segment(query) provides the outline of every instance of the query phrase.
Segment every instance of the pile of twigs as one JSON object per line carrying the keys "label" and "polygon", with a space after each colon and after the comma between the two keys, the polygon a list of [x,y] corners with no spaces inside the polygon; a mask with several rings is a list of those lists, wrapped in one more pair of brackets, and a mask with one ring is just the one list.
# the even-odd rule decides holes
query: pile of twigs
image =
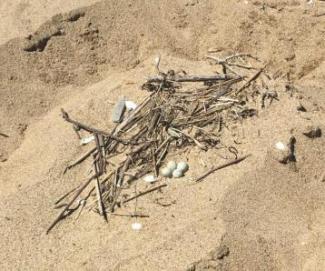
{"label": "pile of twigs", "polygon": [[[77,200],[81,193],[89,186],[93,186],[88,195],[95,194],[97,210],[107,221],[107,213],[113,213],[115,208],[123,204],[120,194],[123,187],[132,185],[132,183],[149,172],[159,175],[159,169],[168,153],[176,149],[195,145],[203,151],[213,148],[219,144],[224,121],[231,119],[244,118],[255,114],[255,109],[247,106],[248,95],[256,95],[256,87],[251,85],[264,70],[243,64],[249,58],[254,59],[249,55],[237,55],[221,60],[210,56],[215,62],[223,66],[223,74],[214,74],[210,76],[189,76],[185,72],[176,73],[172,70],[164,73],[159,70],[159,58],[156,65],[157,75],[148,79],[142,88],[150,93],[136,109],[132,111],[110,132],[101,131],[88,126],[71,118],[68,113],[62,110],[63,118],[68,122],[72,124],[76,132],[83,130],[93,134],[95,138],[96,146],[80,159],[67,167],[66,171],[89,158],[93,158],[93,175],[79,187],[68,193],[58,200],[57,205],[64,199],[73,195],[68,203],[63,205],[63,209],[47,231],[48,232],[61,220],[70,214],[84,203]],[[112,162],[113,157],[119,157],[117,164]],[[246,90],[246,95],[241,94]]]}

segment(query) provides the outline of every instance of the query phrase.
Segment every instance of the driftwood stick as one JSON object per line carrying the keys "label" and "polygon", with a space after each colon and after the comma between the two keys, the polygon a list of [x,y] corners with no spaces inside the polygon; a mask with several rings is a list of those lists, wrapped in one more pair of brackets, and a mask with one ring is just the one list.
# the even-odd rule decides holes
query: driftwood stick
{"label": "driftwood stick", "polygon": [[107,216],[105,210],[104,204],[103,203],[101,189],[100,187],[99,174],[98,170],[99,166],[99,161],[96,163],[94,163],[94,167],[96,176],[96,190],[98,205],[99,212],[101,216],[103,216],[104,219],[107,223]]}
{"label": "driftwood stick", "polygon": [[62,109],[61,108],[62,115],[64,119],[65,120],[70,123],[71,123],[76,127],[80,129],[82,129],[90,133],[96,134],[100,134],[104,136],[108,137],[121,143],[126,145],[132,143],[128,140],[124,140],[120,138],[117,137],[111,133],[106,132],[95,128],[93,128],[82,123],[71,119],[68,114],[67,112]]}
{"label": "driftwood stick", "polygon": [[55,205],[59,204],[59,203],[73,192],[77,190],[80,186],[79,184],[78,186],[74,188],[68,192],[66,193],[58,199],[55,203]]}
{"label": "driftwood stick", "polygon": [[215,172],[216,171],[232,165],[239,163],[244,160],[251,155],[250,154],[245,156],[244,156],[231,161],[224,164],[220,166],[214,168],[210,170],[201,176],[196,179],[195,182],[200,182],[209,175]]}
{"label": "driftwood stick", "polygon": [[112,213],[109,215],[124,217],[129,217],[144,218],[149,218],[149,215],[142,214],[138,213],[130,214],[122,214]]}
{"label": "driftwood stick", "polygon": [[148,78],[147,82],[150,83],[159,83],[164,81],[183,82],[201,82],[214,81],[225,80],[234,79],[231,76],[223,74],[217,74],[219,75],[204,76],[206,75],[182,76],[167,76],[167,77],[160,75]]}
{"label": "driftwood stick", "polygon": [[72,199],[63,210],[59,215],[52,223],[49,227],[46,232],[47,235],[61,219],[64,218],[64,215],[66,211],[67,211],[77,198],[91,182],[91,181],[97,177],[97,175],[94,175],[88,179],[82,186],[83,187],[80,187],[75,195]]}
{"label": "driftwood stick", "polygon": [[90,149],[85,155],[84,155],[80,158],[71,164],[66,167],[63,173],[64,174],[69,170],[79,164],[86,160],[87,158],[97,150],[97,147]]}
{"label": "driftwood stick", "polygon": [[167,184],[164,184],[160,185],[156,187],[150,189],[143,192],[141,192],[134,196],[130,198],[123,201],[122,204],[124,204],[140,197],[152,192],[160,189],[167,186]]}
{"label": "driftwood stick", "polygon": [[256,72],[258,73],[256,73],[241,87],[237,90],[236,90],[235,94],[237,95],[238,94],[246,88],[249,87],[252,82],[256,80],[263,71],[265,69],[261,69]]}
{"label": "driftwood stick", "polygon": [[135,117],[142,109],[144,107],[147,105],[154,93],[152,93],[152,94],[145,98],[138,106],[135,110],[134,109],[128,118],[127,118],[123,121],[116,128],[113,134],[115,136],[122,130],[132,121],[133,121]]}

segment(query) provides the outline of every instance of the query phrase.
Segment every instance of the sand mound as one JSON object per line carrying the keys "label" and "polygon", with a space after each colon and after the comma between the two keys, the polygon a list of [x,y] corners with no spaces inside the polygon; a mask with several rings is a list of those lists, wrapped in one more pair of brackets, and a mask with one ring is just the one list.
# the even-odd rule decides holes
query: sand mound
{"label": "sand mound", "polygon": [[[107,0],[66,13],[59,13],[36,29],[50,13],[68,11],[74,5],[48,4],[51,11],[47,14],[38,9],[40,16],[31,17],[29,34],[17,24],[13,32],[20,36],[0,45],[0,101],[0,133],[8,134],[9,138],[0,137],[0,227],[1,237],[0,266],[2,270],[38,269],[127,270],[183,270],[193,262],[200,261],[191,269],[200,270],[205,266],[213,270],[321,270],[325,269],[324,250],[324,183],[320,182],[324,158],[324,137],[312,141],[301,134],[306,125],[320,125],[324,132],[324,54],[324,19],[325,4],[320,0],[311,4],[294,1],[204,1],[198,0],[158,1],[117,1]],[[141,210],[151,216],[141,221],[145,226],[141,234],[130,231],[131,218],[114,217],[107,226],[94,214],[86,212],[77,220],[70,218],[48,237],[44,232],[57,212],[52,204],[62,193],[79,183],[87,166],[73,170],[63,177],[62,172],[67,163],[84,153],[89,146],[80,147],[73,131],[60,117],[60,107],[64,108],[79,119],[106,130],[113,128],[111,123],[97,117],[99,113],[110,119],[111,106],[122,94],[138,102],[147,94],[138,89],[144,77],[153,73],[152,59],[160,52],[163,67],[201,73],[212,69],[205,60],[206,52],[212,48],[223,56],[239,51],[254,54],[265,63],[270,74],[287,82],[286,89],[279,89],[279,100],[261,112],[257,118],[248,120],[235,127],[229,127],[228,140],[240,139],[239,151],[253,154],[252,158],[242,164],[221,171],[195,186],[189,186],[186,181],[171,184],[166,191],[143,198],[140,203]],[[277,140],[289,133],[297,138],[297,171],[273,161],[268,152]],[[222,163],[222,150],[209,152],[202,157],[202,153],[193,148],[187,155],[191,165],[191,178],[205,171],[204,164],[211,162]],[[34,8],[19,3],[16,9],[29,14]],[[210,251],[217,255],[219,245],[226,253],[220,258],[207,256]],[[0,11],[5,12],[12,9],[7,4],[0,4]],[[297,106],[302,103],[308,112],[297,112]],[[17,15],[6,15],[5,23],[15,19]],[[129,205],[123,212],[131,212],[135,206]],[[166,207],[157,204],[157,200],[164,200]],[[88,5],[96,1],[83,1]]]}

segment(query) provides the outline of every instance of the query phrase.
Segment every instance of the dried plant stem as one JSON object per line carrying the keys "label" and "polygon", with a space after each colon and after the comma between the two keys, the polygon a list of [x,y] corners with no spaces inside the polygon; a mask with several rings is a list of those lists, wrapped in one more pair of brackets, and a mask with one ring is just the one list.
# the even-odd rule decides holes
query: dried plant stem
{"label": "dried plant stem", "polygon": [[216,171],[224,168],[238,163],[244,160],[251,155],[250,154],[245,156],[244,156],[231,161],[224,164],[220,166],[214,168],[210,170],[201,176],[196,179],[195,182],[200,182],[204,179],[209,175],[215,172]]}

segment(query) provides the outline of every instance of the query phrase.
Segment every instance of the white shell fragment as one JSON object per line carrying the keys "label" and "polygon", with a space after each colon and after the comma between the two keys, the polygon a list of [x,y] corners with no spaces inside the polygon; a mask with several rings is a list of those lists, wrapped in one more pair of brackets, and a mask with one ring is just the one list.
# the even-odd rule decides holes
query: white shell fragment
{"label": "white shell fragment", "polygon": [[132,101],[125,101],[125,105],[127,110],[133,110],[137,108],[137,104]]}
{"label": "white shell fragment", "polygon": [[283,151],[287,150],[288,147],[282,142],[280,141],[275,144],[275,148],[281,151]]}
{"label": "white shell fragment", "polygon": [[133,230],[138,231],[142,229],[142,224],[137,222],[134,223],[133,222],[131,226]]}
{"label": "white shell fragment", "polygon": [[172,174],[174,178],[179,178],[183,176],[183,172],[181,170],[177,169],[175,170],[174,170]]}
{"label": "white shell fragment", "polygon": [[183,135],[181,133],[172,128],[168,128],[167,133],[171,136],[175,138],[179,138]]}
{"label": "white shell fragment", "polygon": [[91,142],[96,138],[92,135],[92,136],[87,137],[80,139],[80,145],[85,145]]}
{"label": "white shell fragment", "polygon": [[144,181],[148,183],[152,183],[156,181],[156,177],[153,175],[147,175],[143,178],[144,180]]}
{"label": "white shell fragment", "polygon": [[168,177],[168,178],[172,176],[172,174],[173,170],[169,169],[171,168],[165,167],[161,169],[160,172],[162,176],[167,177]]}
{"label": "white shell fragment", "polygon": [[177,163],[174,161],[169,161],[167,164],[167,168],[168,168],[172,171],[176,169],[177,167]]}
{"label": "white shell fragment", "polygon": [[279,141],[275,143],[274,147],[270,150],[272,155],[275,160],[281,163],[286,164],[289,160],[291,153],[289,146],[285,143],[281,141]]}
{"label": "white shell fragment", "polygon": [[177,170],[183,171],[181,172],[184,173],[189,169],[189,167],[188,163],[181,161],[183,162],[179,162],[177,165]]}

